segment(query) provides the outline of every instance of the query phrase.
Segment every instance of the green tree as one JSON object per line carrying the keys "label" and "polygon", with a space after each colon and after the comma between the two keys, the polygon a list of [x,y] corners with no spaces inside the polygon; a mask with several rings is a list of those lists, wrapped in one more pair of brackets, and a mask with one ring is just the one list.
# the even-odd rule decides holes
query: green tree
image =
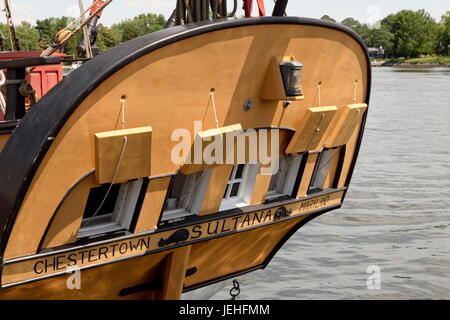
{"label": "green tree", "polygon": [[370,29],[367,25],[368,24],[362,24],[358,21],[351,17],[349,17],[341,21],[341,24],[352,29],[356,32],[367,42],[367,38],[369,37]]}
{"label": "green tree", "polygon": [[113,31],[110,29],[100,24],[98,27],[98,32],[97,39],[96,43],[100,50],[102,52],[106,51],[111,48],[119,44],[119,42],[114,35]]}
{"label": "green tree", "polygon": [[361,23],[355,19],[351,17],[349,17],[341,21],[341,24],[352,29],[357,32],[361,27]]}
{"label": "green tree", "polygon": [[9,30],[7,25],[2,23],[0,23],[0,51],[10,51],[11,49],[10,41],[9,36]]}
{"label": "green tree", "polygon": [[323,20],[331,22],[337,22],[337,21],[328,15],[325,15],[321,17],[321,20]]}
{"label": "green tree", "polygon": [[151,14],[142,14],[132,19],[125,20],[118,24],[114,24],[111,28],[113,37],[119,42],[124,42],[140,36],[141,36],[163,29],[166,21],[163,15],[158,15],[149,13]]}
{"label": "green tree", "polygon": [[[40,50],[38,43],[39,39],[39,34],[36,30],[29,22],[23,22],[19,25],[15,25],[16,35],[20,41],[21,50],[27,51],[31,51]],[[6,51],[11,51],[11,44],[9,30],[8,25],[1,23],[0,26],[1,48],[0,49]]]}
{"label": "green tree", "polygon": [[393,52],[396,57],[416,57],[420,55],[426,55],[435,53],[435,49],[437,45],[438,26],[435,20],[424,10],[422,9],[417,11],[407,10],[402,10],[394,15],[390,15],[381,21],[384,24],[389,32],[393,35]]}
{"label": "green tree", "polygon": [[[40,37],[40,41],[39,41],[42,46],[48,46],[54,41],[56,34],[67,26],[71,22],[71,18],[66,17],[56,18],[52,17],[44,20],[37,20],[35,29],[39,32]],[[76,55],[77,51],[76,49],[82,35],[81,31],[70,40],[62,50],[65,53],[69,55]]]}
{"label": "green tree", "polygon": [[138,25],[133,21],[127,21],[122,24],[121,29],[122,37],[120,41],[125,42],[138,37],[145,34],[141,32],[141,31]]}
{"label": "green tree", "polygon": [[438,44],[437,51],[442,54],[450,54],[448,50],[449,50],[448,46],[450,45],[450,11],[447,11],[442,17],[439,27]]}
{"label": "green tree", "polygon": [[374,47],[378,48],[382,47],[386,53],[390,55],[392,51],[393,45],[393,36],[390,32],[385,24],[380,23],[380,28],[374,28],[370,27],[366,24],[362,24],[354,18],[350,17],[341,21],[341,24],[352,29],[360,35],[363,39],[368,47]]}
{"label": "green tree", "polygon": [[40,35],[39,33],[30,23],[26,22],[22,22],[22,24],[17,26],[16,27],[16,33],[20,43],[21,49],[21,50],[26,51],[38,51],[40,50],[39,43]]}
{"label": "green tree", "polygon": [[379,48],[381,47],[384,49],[387,56],[393,56],[393,49],[394,43],[393,45],[394,36],[382,22],[380,28],[376,28],[370,29],[369,27],[364,39],[368,47],[374,47]]}
{"label": "green tree", "polygon": [[49,45],[53,42],[55,37],[57,33],[68,25],[70,21],[69,17],[53,18],[54,17],[42,20],[38,20],[36,23],[36,29],[39,33],[41,40],[45,45]]}

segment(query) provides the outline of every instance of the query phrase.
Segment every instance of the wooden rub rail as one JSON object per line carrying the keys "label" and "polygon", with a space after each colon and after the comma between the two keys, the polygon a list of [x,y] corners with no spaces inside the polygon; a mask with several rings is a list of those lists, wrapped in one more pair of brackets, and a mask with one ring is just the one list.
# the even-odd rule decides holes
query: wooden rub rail
{"label": "wooden rub rail", "polygon": [[108,240],[89,245],[5,261],[2,276],[2,287],[6,288],[25,283],[65,274],[75,268],[81,270],[172,249],[193,244],[199,242],[213,239],[266,226],[289,219],[300,218],[318,212],[340,206],[346,190],[346,188],[317,194],[301,200],[283,202],[262,208],[255,207],[244,213],[234,211],[220,215],[208,216],[177,226],[152,232],[142,233],[138,235],[126,236],[119,239]]}

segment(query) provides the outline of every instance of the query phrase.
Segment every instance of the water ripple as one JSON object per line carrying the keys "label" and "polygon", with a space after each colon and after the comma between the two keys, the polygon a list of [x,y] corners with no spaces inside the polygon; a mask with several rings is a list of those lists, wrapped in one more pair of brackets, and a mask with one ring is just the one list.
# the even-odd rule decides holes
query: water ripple
{"label": "water ripple", "polygon": [[[450,69],[435,68],[418,71],[377,67],[374,71],[373,91],[367,127],[359,160],[348,196],[342,209],[331,212],[311,222],[293,236],[273,260],[266,270],[253,273],[241,279],[241,299],[450,299],[450,170]],[[371,264],[381,267],[381,290],[368,290],[366,284],[367,276],[366,270]],[[214,299],[228,299],[228,288],[215,296]]]}

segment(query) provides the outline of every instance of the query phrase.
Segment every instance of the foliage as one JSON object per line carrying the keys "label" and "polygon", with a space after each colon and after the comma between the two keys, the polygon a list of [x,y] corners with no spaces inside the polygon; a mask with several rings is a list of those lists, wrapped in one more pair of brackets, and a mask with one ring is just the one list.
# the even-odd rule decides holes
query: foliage
{"label": "foliage", "polygon": [[[149,14],[142,14],[134,18],[126,20],[116,24],[109,28],[101,24],[98,26],[97,45],[101,51],[105,51],[121,43],[132,39],[164,28],[166,21],[163,15]],[[56,18],[52,17],[47,19],[37,21],[34,27],[30,23],[24,22],[16,27],[16,32],[23,50],[42,50],[51,45],[57,33],[68,25],[71,20],[67,17]],[[81,32],[71,39],[64,49],[64,52],[70,55],[76,54],[76,48],[81,36]],[[3,50],[7,51],[11,49],[9,38],[9,31],[7,25],[0,23],[0,31],[3,36]]]}
{"label": "foliage", "polygon": [[118,24],[114,24],[111,28],[112,33],[114,38],[119,42],[124,42],[135,38],[141,36],[163,29],[166,21],[163,15],[149,14],[142,14],[132,19],[125,20]]}
{"label": "foliage", "polygon": [[[56,35],[59,31],[63,29],[71,22],[71,18],[67,17],[56,18],[52,17],[47,19],[37,21],[35,28],[39,34],[39,38],[38,43],[40,48],[44,49],[51,45],[54,41]],[[63,51],[68,55],[75,54],[77,45],[80,38],[81,38],[81,34],[77,34],[75,37],[70,40],[65,47]]]}
{"label": "foliage", "polygon": [[427,55],[435,53],[435,51],[437,44],[438,26],[435,20],[424,10],[422,9],[417,11],[407,10],[403,10],[393,15],[386,17],[382,22],[393,35],[393,52],[395,56],[413,57],[417,57],[421,55]]}
{"label": "foliage", "polygon": [[[450,11],[446,12],[438,24],[425,10],[414,11],[410,10],[403,10],[386,17],[378,23],[379,28],[374,28],[351,17],[342,20],[341,24],[352,29],[360,35],[369,47],[382,47],[390,58],[401,57],[412,58],[437,54],[447,54],[450,43]],[[101,51],[105,51],[121,43],[132,39],[164,28],[166,21],[163,16],[150,13],[138,15],[132,19],[124,20],[109,27],[100,24],[98,28],[97,45]],[[66,17],[50,18],[37,21],[35,26],[25,22],[16,25],[16,32],[23,50],[42,50],[52,43],[56,34],[70,22],[70,18]],[[3,36],[3,50],[11,50],[8,27],[0,22],[0,31]],[[66,45],[65,52],[68,54],[75,54],[77,45],[82,33],[80,33]],[[337,22],[330,15],[325,15],[320,19],[328,21]]]}
{"label": "foliage", "polygon": [[71,20],[67,17],[63,17],[59,18],[50,18],[42,20],[37,20],[35,28],[37,30],[40,36],[40,39],[43,45],[49,46],[53,41],[57,33],[68,25]]}
{"label": "foliage", "polygon": [[33,28],[31,24],[27,22],[22,22],[22,24],[16,27],[16,33],[20,44],[21,50],[28,51],[37,51],[40,49],[38,44],[40,36],[38,32],[35,28]]}
{"label": "foliage", "polygon": [[119,44],[119,42],[116,38],[113,32],[110,28],[105,27],[104,25],[100,24],[98,27],[98,32],[97,39],[96,43],[100,50],[102,52],[106,51],[111,48]]}
{"label": "foliage", "polygon": [[367,29],[365,36],[365,40],[368,46],[371,47],[383,48],[385,51],[388,56],[394,55],[393,49],[394,43],[393,44],[394,36],[389,30],[386,25],[382,23],[378,29]]}
{"label": "foliage", "polygon": [[429,56],[431,57],[417,58],[409,58],[411,59],[402,58],[390,59],[390,62],[398,63],[417,64],[450,64],[450,58],[448,55],[447,57],[443,56]]}
{"label": "foliage", "polygon": [[438,53],[450,55],[449,49],[450,41],[450,11],[447,11],[442,17],[441,22],[439,26],[438,37],[438,42],[437,49]]}
{"label": "foliage", "polygon": [[341,21],[341,24],[345,26],[350,28],[359,33],[359,29],[360,31],[362,26],[360,22],[351,17],[349,17]]}
{"label": "foliage", "polygon": [[[439,24],[424,10],[413,11],[411,10],[403,10],[397,13],[389,15],[380,21],[377,28],[373,28],[366,24],[362,24],[358,21],[352,18],[346,18],[341,23],[357,32],[364,40],[368,47],[382,47],[389,57],[416,57],[429,55],[443,52],[445,43],[448,43],[450,37],[450,12],[443,16],[441,24]],[[445,30],[449,30],[447,34]]]}
{"label": "foliage", "polygon": [[331,22],[337,22],[336,20],[328,15],[325,15],[321,17],[321,20],[323,20]]}
{"label": "foliage", "polygon": [[[39,34],[36,30],[29,22],[23,22],[19,25],[15,26],[16,34],[19,40],[20,45],[22,50],[27,51],[31,51],[40,50],[38,43],[40,38]],[[0,25],[0,30],[2,39],[1,44],[1,50],[7,51],[11,51],[11,43],[8,26],[2,23]]]}
{"label": "foliage", "polygon": [[375,28],[371,27],[367,24],[362,24],[358,21],[353,18],[349,17],[340,22],[342,24],[352,29],[360,35],[363,39],[368,47],[383,48],[388,55],[392,55],[393,41],[393,35],[388,29],[386,25],[381,21],[379,28]]}

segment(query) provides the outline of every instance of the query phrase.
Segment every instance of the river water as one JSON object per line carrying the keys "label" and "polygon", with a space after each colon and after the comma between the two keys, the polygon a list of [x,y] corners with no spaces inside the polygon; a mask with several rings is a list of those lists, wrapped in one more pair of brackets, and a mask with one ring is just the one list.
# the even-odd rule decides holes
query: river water
{"label": "river water", "polygon": [[[241,293],[239,299],[417,299],[450,299],[450,69],[437,68],[421,69],[375,68],[373,72],[373,89],[367,125],[360,155],[347,198],[342,208],[326,214],[306,225],[291,238],[266,269],[245,276],[240,279]],[[367,286],[369,266],[377,266],[380,270],[380,289],[369,290]],[[229,299],[230,280],[226,287],[212,299]]]}

